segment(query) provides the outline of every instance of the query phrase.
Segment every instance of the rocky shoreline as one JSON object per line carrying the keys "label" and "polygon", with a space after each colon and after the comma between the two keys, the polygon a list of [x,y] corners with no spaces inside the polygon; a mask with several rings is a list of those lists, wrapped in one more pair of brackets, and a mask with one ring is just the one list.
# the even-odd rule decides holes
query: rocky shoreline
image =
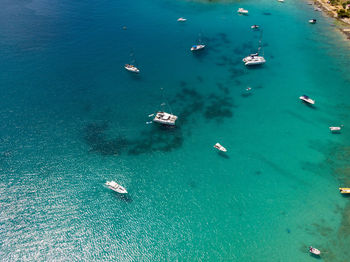
{"label": "rocky shoreline", "polygon": [[337,20],[337,22],[336,27],[348,38],[346,39],[350,39],[350,18],[342,18],[338,17],[338,11],[341,7],[342,6],[333,5],[327,0],[314,0],[312,4],[316,7],[320,8],[325,14]]}

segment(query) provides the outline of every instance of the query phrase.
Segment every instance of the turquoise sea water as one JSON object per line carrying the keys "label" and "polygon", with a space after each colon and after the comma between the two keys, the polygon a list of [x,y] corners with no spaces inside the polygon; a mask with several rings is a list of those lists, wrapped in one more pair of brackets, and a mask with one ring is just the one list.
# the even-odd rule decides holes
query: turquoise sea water
{"label": "turquoise sea water", "polygon": [[[2,1],[0,12],[0,120],[0,261],[110,261],[315,261],[308,253],[307,247],[312,245],[324,251],[323,261],[347,261],[350,229],[348,218],[349,199],[338,194],[338,186],[350,186],[350,177],[346,162],[349,155],[349,62],[349,45],[332,26],[333,22],[302,1],[256,1],[209,3],[181,1],[50,1],[44,0],[22,1]],[[179,116],[177,128],[168,129],[146,124],[149,115],[159,109],[165,97],[174,114]],[[266,64],[258,68],[246,69],[241,61],[243,57],[256,51],[260,34],[249,29],[252,24],[261,24]],[[128,196],[120,196],[102,186],[106,180],[116,180],[129,190]],[[141,71],[137,76],[124,71],[123,64],[131,62],[131,50]],[[192,54],[189,50],[199,36],[208,47],[199,54]],[[297,97],[305,93],[316,100],[315,108],[301,103]],[[344,124],[342,135],[331,135],[328,126]],[[227,154],[219,154],[212,147],[218,141],[228,149]],[[235,12],[240,6],[249,9],[249,16],[240,16]],[[307,24],[310,17],[319,19],[316,25]],[[176,19],[182,16],[189,20],[185,23],[177,23]]]}

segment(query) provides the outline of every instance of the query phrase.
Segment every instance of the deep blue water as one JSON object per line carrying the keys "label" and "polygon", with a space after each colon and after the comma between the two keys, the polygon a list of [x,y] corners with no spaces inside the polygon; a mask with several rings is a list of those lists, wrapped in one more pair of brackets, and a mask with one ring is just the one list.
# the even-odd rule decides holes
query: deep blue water
{"label": "deep blue water", "polygon": [[[237,3],[207,3],[187,1],[77,1],[2,1],[0,11],[0,142],[0,260],[5,261],[48,261],[52,260],[183,261],[313,261],[306,248],[312,245],[324,251],[323,261],[345,261],[349,254],[347,210],[349,199],[338,194],[338,186],[350,186],[349,171],[347,167],[349,128],[349,45],[332,26],[333,21],[316,12],[304,2],[248,1]],[[179,117],[176,128],[169,129],[147,124],[149,114],[156,112],[164,100]],[[250,30],[251,24],[260,24],[263,30],[264,53],[267,63],[260,68],[246,69],[240,59],[257,50],[260,33]],[[102,186],[106,180],[116,180],[129,190],[128,196],[119,196]],[[124,70],[123,65],[135,59],[141,72],[138,76]],[[208,46],[200,54],[192,54],[189,49],[200,38]],[[297,97],[306,93],[317,101],[314,108],[301,103]],[[328,126],[344,124],[342,135],[331,135]],[[227,154],[218,154],[212,147],[218,141],[228,149]],[[249,9],[249,16],[239,16],[236,11],[240,6]],[[315,26],[306,22],[313,17],[319,19]],[[181,16],[188,18],[186,23],[175,22]]]}

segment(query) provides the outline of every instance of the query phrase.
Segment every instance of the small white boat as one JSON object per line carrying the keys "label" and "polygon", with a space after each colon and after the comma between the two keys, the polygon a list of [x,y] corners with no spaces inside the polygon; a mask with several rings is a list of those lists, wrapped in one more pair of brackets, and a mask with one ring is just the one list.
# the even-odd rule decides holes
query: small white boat
{"label": "small white boat", "polygon": [[124,68],[129,71],[131,72],[138,73],[140,72],[138,68],[130,64],[125,64]]}
{"label": "small white boat", "polygon": [[259,29],[259,26],[257,25],[253,25],[252,24],[251,29]]}
{"label": "small white boat", "polygon": [[341,130],[341,127],[334,127],[333,126],[329,127],[330,131],[333,132],[337,132]]}
{"label": "small white boat", "polygon": [[181,17],[176,20],[179,22],[184,22],[188,20],[182,17]]}
{"label": "small white boat", "polygon": [[170,125],[174,126],[176,121],[178,117],[174,115],[164,112],[157,112],[156,116],[154,117],[153,122],[154,122],[166,125]]}
{"label": "small white boat", "polygon": [[309,248],[309,252],[315,255],[320,255],[321,253],[321,251],[317,249],[312,247],[311,245]]}
{"label": "small white boat", "polygon": [[283,3],[284,3],[284,0],[278,0],[278,2]]}
{"label": "small white boat", "polygon": [[214,149],[215,148],[223,152],[227,152],[226,148],[221,145],[222,144],[217,143],[214,145]]}
{"label": "small white boat", "polygon": [[239,8],[237,12],[240,14],[248,14],[248,10],[247,10],[243,8]]}
{"label": "small white boat", "polygon": [[310,19],[309,22],[311,24],[316,24],[317,20],[315,19]]}
{"label": "small white boat", "polygon": [[126,189],[125,188],[114,181],[107,181],[105,185],[110,189],[114,191],[119,193],[124,194],[128,193]]}
{"label": "small white boat", "polygon": [[204,45],[198,44],[200,45],[194,45],[191,47],[191,51],[197,51],[205,48],[205,45]]}
{"label": "small white boat", "polygon": [[259,55],[257,52],[256,54],[252,54],[242,59],[242,60],[245,64],[247,66],[256,65],[260,65],[265,63],[266,61],[264,57],[263,56],[259,56]]}
{"label": "small white boat", "polygon": [[322,9],[318,7],[316,7],[315,6],[314,11],[320,11],[318,12],[322,11]]}
{"label": "small white boat", "polygon": [[350,194],[350,188],[339,188],[341,194]]}
{"label": "small white boat", "polygon": [[308,97],[309,96],[303,95],[299,97],[299,99],[307,103],[314,105],[315,103],[315,101]]}

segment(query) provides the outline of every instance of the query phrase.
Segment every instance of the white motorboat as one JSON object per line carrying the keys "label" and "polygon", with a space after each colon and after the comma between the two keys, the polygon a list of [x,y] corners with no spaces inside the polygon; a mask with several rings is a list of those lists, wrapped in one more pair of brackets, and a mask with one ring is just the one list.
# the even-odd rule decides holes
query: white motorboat
{"label": "white motorboat", "polygon": [[226,148],[221,145],[222,144],[217,143],[214,145],[214,149],[215,148],[223,152],[227,152]]}
{"label": "white motorboat", "polygon": [[341,129],[341,127],[337,127],[333,126],[335,127],[332,126],[330,127],[329,128],[331,132],[339,132]]}
{"label": "white motorboat", "polygon": [[171,114],[164,112],[157,112],[156,116],[154,117],[153,122],[154,122],[166,125],[170,125],[174,126],[176,121],[178,117],[172,114]]}
{"label": "white motorboat", "polygon": [[125,64],[124,68],[129,71],[131,72],[138,73],[140,72],[138,68],[133,65],[129,64]]}
{"label": "white motorboat", "polygon": [[194,45],[191,47],[191,51],[195,51],[200,50],[205,48],[205,45],[198,44],[200,45]]}
{"label": "white motorboat", "polygon": [[299,97],[299,99],[307,103],[314,105],[315,103],[315,101],[310,98],[306,95],[303,95]]}
{"label": "white motorboat", "polygon": [[315,19],[310,19],[309,22],[311,24],[316,24],[317,20]]}
{"label": "white motorboat", "polygon": [[278,2],[283,3],[284,3],[284,0],[278,0]]}
{"label": "white motorboat", "polygon": [[125,188],[114,181],[107,181],[105,185],[110,189],[114,191],[119,193],[124,194],[128,193],[126,189]]}
{"label": "white motorboat", "polygon": [[259,26],[257,25],[253,25],[252,24],[251,29],[259,29]]}
{"label": "white motorboat", "polygon": [[188,20],[182,17],[181,17],[176,20],[179,22],[184,22]]}
{"label": "white motorboat", "polygon": [[248,10],[247,10],[243,8],[239,8],[237,12],[240,14],[244,14],[247,15],[249,13]]}
{"label": "white motorboat", "polygon": [[260,65],[265,63],[266,61],[264,57],[263,56],[259,56],[257,52],[256,54],[252,54],[244,58],[243,59],[242,61],[244,62],[246,66],[256,65]]}
{"label": "white motorboat", "polygon": [[315,6],[314,11],[320,11],[318,12],[322,11],[322,9],[318,7],[316,7]]}
{"label": "white motorboat", "polygon": [[309,248],[309,252],[313,254],[318,256],[319,255],[321,254],[321,251],[317,249],[312,247],[311,245]]}

